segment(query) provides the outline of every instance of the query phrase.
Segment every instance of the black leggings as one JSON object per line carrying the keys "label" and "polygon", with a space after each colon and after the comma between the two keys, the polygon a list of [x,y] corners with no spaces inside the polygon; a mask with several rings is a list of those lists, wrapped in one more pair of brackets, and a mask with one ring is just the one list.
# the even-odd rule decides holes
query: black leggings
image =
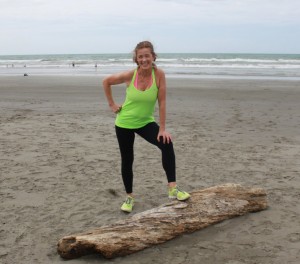
{"label": "black leggings", "polygon": [[162,154],[162,164],[164,169],[166,173],[168,182],[175,182],[176,180],[175,159],[175,155],[172,142],[163,144],[162,138],[158,143],[157,136],[159,131],[159,127],[156,122],[152,122],[141,128],[135,129],[130,129],[122,128],[115,126],[116,133],[119,145],[121,156],[121,169],[123,182],[125,187],[126,193],[132,193],[133,177],[133,169],[132,169],[134,158],[134,152],[133,148],[134,144],[135,132],[150,143],[156,146],[161,150]]}

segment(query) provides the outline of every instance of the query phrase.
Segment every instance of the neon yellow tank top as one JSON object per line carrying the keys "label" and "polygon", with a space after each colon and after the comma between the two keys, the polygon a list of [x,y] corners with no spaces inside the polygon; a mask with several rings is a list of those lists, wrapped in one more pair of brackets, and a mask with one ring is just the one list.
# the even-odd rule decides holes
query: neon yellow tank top
{"label": "neon yellow tank top", "polygon": [[151,122],[155,122],[154,115],[155,105],[157,100],[158,94],[158,88],[156,84],[154,69],[152,69],[152,83],[151,87],[143,91],[137,89],[134,85],[134,81],[136,77],[137,70],[134,71],[134,74],[130,84],[126,90],[126,97],[121,110],[117,115],[115,122],[115,125],[122,128],[126,128],[133,129],[140,128],[146,125]]}

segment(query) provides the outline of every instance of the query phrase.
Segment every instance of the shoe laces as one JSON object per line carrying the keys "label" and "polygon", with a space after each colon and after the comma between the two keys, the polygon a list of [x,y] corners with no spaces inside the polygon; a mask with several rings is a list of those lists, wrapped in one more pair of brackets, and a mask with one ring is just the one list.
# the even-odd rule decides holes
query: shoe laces
{"label": "shoe laces", "polygon": [[133,200],[133,198],[132,197],[128,197],[125,202],[127,204],[131,204]]}
{"label": "shoe laces", "polygon": [[181,192],[181,193],[185,193],[185,191],[183,191],[177,187],[175,187],[176,189],[176,193]]}

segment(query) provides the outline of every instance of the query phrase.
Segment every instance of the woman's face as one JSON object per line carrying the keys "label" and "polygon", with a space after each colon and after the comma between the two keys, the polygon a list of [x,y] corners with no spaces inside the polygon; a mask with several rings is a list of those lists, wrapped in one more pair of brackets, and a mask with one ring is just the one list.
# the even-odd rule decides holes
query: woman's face
{"label": "woman's face", "polygon": [[137,52],[136,56],[137,62],[141,69],[147,69],[152,68],[152,64],[154,60],[154,58],[151,52],[150,48],[140,48],[142,49],[138,49]]}

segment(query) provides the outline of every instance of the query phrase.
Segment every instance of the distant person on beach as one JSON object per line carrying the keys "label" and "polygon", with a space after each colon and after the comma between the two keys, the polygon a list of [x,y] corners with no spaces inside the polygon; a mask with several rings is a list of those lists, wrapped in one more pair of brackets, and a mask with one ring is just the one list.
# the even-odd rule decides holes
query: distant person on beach
{"label": "distant person on beach", "polygon": [[[168,182],[168,192],[169,198],[176,198],[182,201],[187,199],[191,196],[186,192],[181,190],[177,187],[176,180],[175,155],[171,136],[166,130],[165,126],[166,116],[166,86],[165,73],[154,64],[157,56],[154,50],[152,43],[148,41],[144,41],[137,44],[133,54],[133,60],[138,65],[136,69],[119,73],[106,77],[103,81],[103,86],[110,109],[116,114],[115,127],[116,135],[118,140],[121,156],[121,171],[123,181],[127,195],[125,202],[121,205],[121,210],[127,212],[131,212],[134,206],[133,185],[133,168],[134,152],[133,148],[134,144],[135,134],[137,134],[160,149],[162,154],[162,165],[165,171]],[[111,86],[121,84],[126,83],[127,88],[125,101],[121,106],[114,101],[112,94]],[[154,116],[154,112],[156,101],[158,101],[159,109],[159,126],[155,121]]]}

